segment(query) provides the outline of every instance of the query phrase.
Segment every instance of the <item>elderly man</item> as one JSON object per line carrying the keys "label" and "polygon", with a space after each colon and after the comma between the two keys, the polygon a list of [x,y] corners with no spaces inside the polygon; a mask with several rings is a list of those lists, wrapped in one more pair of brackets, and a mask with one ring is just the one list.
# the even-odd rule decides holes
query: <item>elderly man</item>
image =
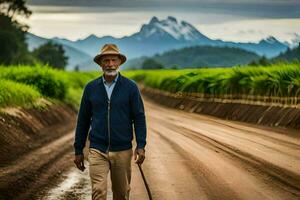
{"label": "elderly man", "polygon": [[[101,48],[101,53],[95,56],[94,61],[102,67],[103,75],[91,81],[85,86],[77,119],[74,147],[75,149],[75,157],[74,162],[79,170],[85,170],[83,151],[88,133],[90,142],[88,159],[90,176],[92,187],[92,199],[106,199],[107,193],[107,178],[109,170],[112,184],[113,200],[124,200],[129,198],[131,175],[131,164],[132,154],[137,164],[142,164],[145,158],[146,132],[146,124],[143,101],[136,83],[120,74],[118,67],[126,61],[126,57],[120,53],[118,47],[113,44],[106,44]],[[133,153],[132,146],[133,134],[133,125],[137,145]]]}

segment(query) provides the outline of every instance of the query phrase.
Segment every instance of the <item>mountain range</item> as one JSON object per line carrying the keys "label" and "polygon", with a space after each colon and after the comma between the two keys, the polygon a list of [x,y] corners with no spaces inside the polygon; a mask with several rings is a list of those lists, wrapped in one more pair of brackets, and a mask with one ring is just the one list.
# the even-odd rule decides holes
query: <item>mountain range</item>
{"label": "mountain range", "polygon": [[156,17],[154,17],[146,24],[142,24],[140,31],[131,35],[120,38],[116,38],[111,36],[98,37],[93,34],[84,39],[72,41],[62,38],[57,38],[47,39],[28,33],[27,38],[28,45],[31,50],[48,41],[51,40],[56,43],[62,44],[70,61],[66,70],[72,70],[76,66],[78,66],[80,70],[97,70],[98,66],[93,63],[93,57],[100,52],[100,47],[106,43],[114,43],[118,45],[121,50],[127,57],[129,61],[124,64],[124,68],[128,68],[130,63],[130,60],[145,56],[149,57],[172,50],[187,47],[199,45],[225,47],[231,47],[243,49],[257,54],[261,56],[264,55],[269,58],[274,57],[287,50],[288,46],[271,36],[256,43],[242,43],[230,42],[219,40],[213,40],[203,34],[192,25],[185,21],[180,21],[173,17],[170,16],[165,19],[160,20]]}

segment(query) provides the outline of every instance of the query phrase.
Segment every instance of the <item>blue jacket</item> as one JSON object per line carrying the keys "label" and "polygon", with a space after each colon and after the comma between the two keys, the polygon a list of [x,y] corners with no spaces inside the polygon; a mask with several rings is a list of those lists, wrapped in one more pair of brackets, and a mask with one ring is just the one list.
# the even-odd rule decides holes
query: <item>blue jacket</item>
{"label": "blue jacket", "polygon": [[88,133],[89,133],[90,147],[95,148],[105,153],[109,151],[117,151],[126,150],[132,148],[133,132],[133,125],[137,144],[137,148],[144,148],[146,144],[146,122],[143,101],[141,97],[140,92],[135,82],[123,76],[120,73],[110,99],[109,101],[102,79],[103,75],[91,81],[85,86],[82,97],[79,112],[77,118],[74,147],[76,156],[83,153]]}

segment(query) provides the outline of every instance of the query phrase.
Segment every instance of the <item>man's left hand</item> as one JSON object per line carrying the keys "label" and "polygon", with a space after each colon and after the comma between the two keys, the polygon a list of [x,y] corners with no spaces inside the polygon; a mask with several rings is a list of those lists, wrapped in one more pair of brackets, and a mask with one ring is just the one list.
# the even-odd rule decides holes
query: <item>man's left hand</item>
{"label": "man's left hand", "polygon": [[135,163],[140,165],[144,162],[145,156],[145,149],[135,149],[134,154]]}

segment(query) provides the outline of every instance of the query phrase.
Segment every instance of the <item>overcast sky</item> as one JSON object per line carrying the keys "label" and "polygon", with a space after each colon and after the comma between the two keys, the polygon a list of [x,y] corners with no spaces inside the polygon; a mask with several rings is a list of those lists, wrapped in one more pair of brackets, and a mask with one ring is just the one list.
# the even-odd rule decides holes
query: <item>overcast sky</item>
{"label": "overcast sky", "polygon": [[170,15],[180,20],[184,20],[192,24],[202,33],[213,39],[219,39],[235,41],[257,41],[270,35],[272,35],[283,41],[287,41],[291,42],[293,38],[300,34],[300,0],[185,0],[180,2],[172,0],[27,0],[28,3],[33,11],[33,14],[27,22],[30,26],[30,31],[35,34],[46,37],[64,37],[73,40],[83,38],[91,34],[99,36],[109,35],[117,37],[127,36],[139,31],[142,24],[147,23],[154,16],[163,19]]}

